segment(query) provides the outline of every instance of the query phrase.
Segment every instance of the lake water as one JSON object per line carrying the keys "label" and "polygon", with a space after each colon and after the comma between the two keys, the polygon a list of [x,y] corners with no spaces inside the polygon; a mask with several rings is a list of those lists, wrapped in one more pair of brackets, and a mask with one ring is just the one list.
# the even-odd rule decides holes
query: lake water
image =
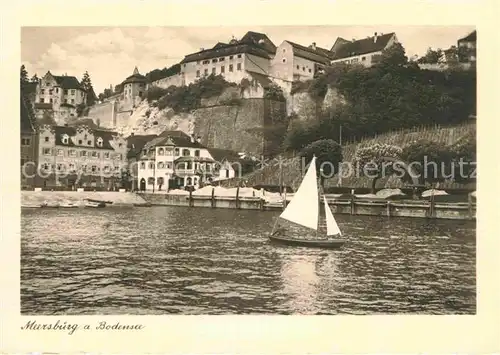
{"label": "lake water", "polygon": [[340,215],[336,217],[340,227],[349,238],[349,242],[340,250],[329,250],[279,246],[268,243],[267,238],[278,213],[272,212],[176,207],[71,209],[65,210],[27,209],[22,211],[21,242],[21,314],[43,315],[62,314],[103,314],[108,315],[141,314],[390,314],[398,313],[431,314],[474,314],[476,310],[476,251],[475,222]]}

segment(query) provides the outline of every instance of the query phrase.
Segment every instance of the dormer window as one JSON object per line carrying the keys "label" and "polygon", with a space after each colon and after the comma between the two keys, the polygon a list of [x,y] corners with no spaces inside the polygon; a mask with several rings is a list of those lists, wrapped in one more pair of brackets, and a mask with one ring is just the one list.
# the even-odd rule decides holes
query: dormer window
{"label": "dormer window", "polygon": [[103,143],[103,139],[100,137],[99,137],[96,142],[96,143],[98,147],[102,147]]}
{"label": "dormer window", "polygon": [[62,135],[62,143],[64,144],[68,144],[69,142],[69,136],[67,134],[63,134],[65,135]]}

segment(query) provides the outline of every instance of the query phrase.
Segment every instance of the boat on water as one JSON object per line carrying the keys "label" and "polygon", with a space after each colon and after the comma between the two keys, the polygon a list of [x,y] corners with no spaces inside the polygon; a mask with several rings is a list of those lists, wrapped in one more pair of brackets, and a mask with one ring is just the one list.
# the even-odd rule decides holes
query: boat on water
{"label": "boat on water", "polygon": [[[278,218],[269,237],[270,241],[289,245],[320,248],[338,248],[344,245],[347,240],[344,238],[340,238],[342,234],[324,195],[323,198],[326,221],[326,235],[319,237],[319,193],[316,170],[316,157],[313,157],[309,167],[298,189],[291,200]],[[316,238],[306,238],[294,234],[285,228],[275,228],[281,218],[296,224],[307,228],[316,232]]]}
{"label": "boat on water", "polygon": [[60,204],[59,208],[78,208],[78,205],[71,202],[67,202],[69,203]]}

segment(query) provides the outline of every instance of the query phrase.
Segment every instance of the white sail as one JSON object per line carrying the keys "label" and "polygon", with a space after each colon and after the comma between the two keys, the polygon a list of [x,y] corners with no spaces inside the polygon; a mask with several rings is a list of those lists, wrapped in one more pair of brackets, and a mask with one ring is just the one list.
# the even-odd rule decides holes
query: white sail
{"label": "white sail", "polygon": [[301,184],[288,205],[279,217],[312,229],[317,230],[318,226],[319,208],[319,204],[318,189],[316,171],[316,157],[313,157],[309,167],[303,179]]}
{"label": "white sail", "polygon": [[329,206],[326,200],[325,196],[323,196],[324,204],[325,208],[326,222],[327,232],[327,236],[336,235],[341,235],[341,232],[338,226]]}

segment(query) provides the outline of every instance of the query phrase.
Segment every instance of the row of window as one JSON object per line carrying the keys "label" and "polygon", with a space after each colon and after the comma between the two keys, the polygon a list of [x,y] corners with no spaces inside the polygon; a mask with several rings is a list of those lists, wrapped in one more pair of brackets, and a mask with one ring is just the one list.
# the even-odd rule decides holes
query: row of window
{"label": "row of window", "polygon": [[[172,156],[172,153],[175,157],[180,155],[180,149],[178,148],[174,148],[174,150],[170,149],[159,148],[158,151],[158,155],[161,156]],[[183,149],[182,152],[182,156],[190,156],[191,154],[189,149]],[[153,156],[153,152],[149,152],[149,155],[147,150],[143,150],[143,156]],[[200,154],[200,149],[199,151],[198,149],[194,151],[194,156],[199,158]]]}
{"label": "row of window", "polygon": [[[353,59],[339,61],[338,63],[341,63],[350,64],[359,62],[359,58],[351,58]],[[361,57],[361,61],[366,61],[366,56],[362,56],[364,57]]]}
{"label": "row of window", "polygon": [[[67,95],[69,90],[71,95],[75,95],[76,94],[76,90],[75,89],[67,90],[69,89],[64,89],[64,94]],[[49,91],[49,95],[51,95],[53,94],[53,90],[55,90],[56,93],[59,93],[59,88],[57,88],[48,90]],[[45,94],[45,89],[41,89],[40,92],[42,95]]]}
{"label": "row of window", "polygon": [[[312,73],[312,69],[311,68],[307,68],[308,72],[311,73]],[[306,71],[306,67],[304,65],[302,68],[302,71]],[[300,65],[297,65],[296,68],[298,70],[300,70]],[[283,60],[285,63],[285,58]]]}
{"label": "row of window", "polygon": [[[65,164],[58,164],[40,163],[40,169],[46,171],[65,171]],[[99,166],[95,165],[90,166],[90,170],[86,169],[89,167],[86,165],[80,165],[79,167],[80,171],[85,172],[89,171],[95,173],[102,171]],[[117,166],[113,166],[105,165],[102,170],[104,172],[119,171],[121,167]],[[76,172],[77,168],[75,164],[68,164],[68,171],[72,172]]]}
{"label": "row of window", "polygon": [[[42,96],[39,100],[40,103],[45,103],[45,100]],[[74,104],[76,100],[72,99],[70,101],[71,104]],[[51,97],[49,100],[49,103],[53,103],[53,99]],[[66,99],[64,99],[64,103],[68,104],[68,100]]]}
{"label": "row of window", "polygon": [[[198,177],[192,177],[194,178],[188,177],[186,179],[186,185],[190,186],[191,185],[197,185],[199,180]],[[157,185],[163,185],[165,184],[165,180],[163,177],[159,177],[155,180],[157,181]],[[147,181],[147,184],[150,185],[154,185],[155,179],[154,177],[149,177]]]}
{"label": "row of window", "polygon": [[[85,157],[100,158],[100,153],[95,151],[89,152],[90,154],[89,155],[87,151],[80,151],[79,157]],[[52,148],[43,148],[43,155],[52,155]],[[69,150],[68,152],[68,156],[71,157],[77,157],[78,155],[76,150]],[[109,160],[111,156],[110,152],[104,152],[102,157]],[[58,149],[57,152],[57,156],[64,156],[65,154],[63,149]],[[122,159],[122,154],[117,154],[115,155],[115,159]]]}
{"label": "row of window", "polygon": [[[189,162],[182,162],[177,164],[176,168],[182,170],[192,170],[194,167],[194,171],[199,169],[207,171],[211,171],[211,165],[207,163]],[[174,165],[170,162],[158,162],[156,166],[158,170],[159,169],[172,169]],[[148,165],[148,169],[155,169],[155,165],[154,162],[149,162]],[[140,169],[146,169],[146,162],[141,162],[140,167]]]}
{"label": "row of window", "polygon": [[[217,58],[210,60],[205,60],[201,63],[204,65],[206,65],[210,63],[210,62],[214,63],[221,62],[225,61],[225,57],[219,57],[221,58]],[[229,55],[229,60],[233,60],[234,58],[234,56],[232,54],[230,57]],[[238,54],[237,56],[238,60],[240,58],[242,58],[242,54]],[[196,64],[200,64],[200,61],[197,61]],[[186,66],[186,64],[183,65]]]}
{"label": "row of window", "polygon": [[[241,71],[242,69],[241,63],[237,63],[237,67],[236,69],[237,71]],[[225,66],[221,66],[220,69],[220,74],[224,74],[225,72]],[[229,72],[233,72],[234,70],[233,64],[230,64],[228,70]],[[211,73],[215,75],[217,74],[217,71],[215,67],[213,67]],[[208,76],[209,72],[208,69],[204,69],[204,75],[207,76]],[[196,73],[196,77],[200,77],[201,73],[200,70],[197,70]]]}
{"label": "row of window", "polygon": [[[69,144],[69,136],[67,135],[63,135],[61,139],[62,143],[65,144]],[[96,144],[98,147],[102,147],[103,145],[103,139],[100,137],[99,136],[96,140]],[[45,137],[44,140],[46,142],[50,142],[50,137]],[[83,140],[79,139],[81,140],[78,140],[78,145],[83,145]],[[87,140],[87,145],[92,145],[92,141],[91,140]],[[121,148],[122,147],[122,143],[119,143],[118,146],[119,147]],[[84,139],[87,139],[87,135],[86,136],[85,134]]]}
{"label": "row of window", "polygon": [[31,139],[27,138],[21,138],[21,146],[29,146],[31,143]]}

